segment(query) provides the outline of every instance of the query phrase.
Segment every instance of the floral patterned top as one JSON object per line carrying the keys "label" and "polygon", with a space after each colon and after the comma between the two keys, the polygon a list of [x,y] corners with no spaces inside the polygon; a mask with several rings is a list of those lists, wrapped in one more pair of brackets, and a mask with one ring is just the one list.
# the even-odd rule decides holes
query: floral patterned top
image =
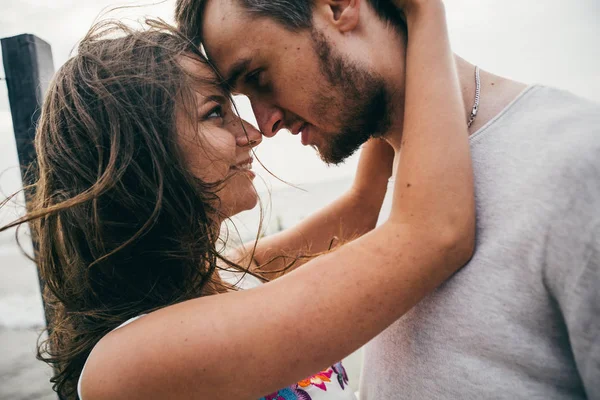
{"label": "floral patterned top", "polygon": [[348,385],[348,376],[341,362],[339,362],[327,369],[309,377],[289,387],[263,397],[259,400],[356,400],[355,395]]}

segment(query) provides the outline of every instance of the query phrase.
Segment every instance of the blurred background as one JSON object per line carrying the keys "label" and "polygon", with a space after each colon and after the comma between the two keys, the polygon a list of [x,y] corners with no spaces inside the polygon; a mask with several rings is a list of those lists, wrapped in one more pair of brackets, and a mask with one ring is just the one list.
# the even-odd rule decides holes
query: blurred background
{"label": "blurred background", "polygon": [[[533,1],[511,0],[453,0],[446,2],[450,33],[455,52],[486,70],[520,81],[554,86],[600,102],[600,0],[539,0]],[[14,231],[0,235],[0,399],[54,399],[48,382],[49,370],[34,357],[35,340],[44,323],[35,266],[23,256],[16,243]],[[326,167],[311,149],[301,146],[299,137],[283,133],[265,141],[257,152],[259,159],[278,177],[299,187],[294,188],[272,177],[255,162],[255,169],[260,177],[256,180],[266,211],[264,223],[267,234],[290,226],[343,193],[350,186],[358,158],[358,154],[339,167]],[[68,59],[73,48],[100,14],[116,6],[149,4],[101,0],[2,0],[0,10],[0,38],[26,33],[37,35],[52,46],[55,70]],[[21,183],[5,80],[0,82],[0,200],[20,189]],[[146,16],[159,17],[169,22],[173,21],[174,0],[111,12],[108,16],[138,20]],[[256,236],[259,217],[258,209],[235,218],[242,241]],[[0,225],[17,217],[23,210],[22,197],[0,210]],[[242,117],[253,123],[254,119],[246,98],[237,98]],[[358,382],[359,356],[349,361],[349,372],[354,383]],[[21,236],[27,251],[31,251],[26,231]],[[0,79],[5,76],[0,62]]]}

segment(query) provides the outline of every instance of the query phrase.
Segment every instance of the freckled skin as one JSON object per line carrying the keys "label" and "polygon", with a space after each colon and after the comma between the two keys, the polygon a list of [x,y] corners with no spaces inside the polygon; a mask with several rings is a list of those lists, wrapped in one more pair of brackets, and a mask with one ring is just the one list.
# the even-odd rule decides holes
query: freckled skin
{"label": "freckled skin", "polygon": [[[261,134],[251,125],[246,122],[242,124],[232,111],[230,103],[220,104],[215,101],[207,101],[207,96],[221,94],[217,89],[200,88],[195,93],[200,120],[196,123],[192,122],[184,108],[178,109],[177,116],[178,135],[177,139],[184,159],[191,173],[203,181],[209,183],[224,182],[219,188],[217,194],[219,198],[219,209],[226,216],[230,216],[245,210],[252,209],[258,201],[256,191],[252,182],[252,175],[231,168],[237,164],[250,158],[251,147],[247,146],[248,140],[253,140],[256,147],[262,139]],[[181,64],[189,73],[213,79],[213,73],[205,66],[190,59],[182,59]],[[221,113],[210,113],[219,105]],[[207,118],[206,114],[211,114],[213,118]]]}

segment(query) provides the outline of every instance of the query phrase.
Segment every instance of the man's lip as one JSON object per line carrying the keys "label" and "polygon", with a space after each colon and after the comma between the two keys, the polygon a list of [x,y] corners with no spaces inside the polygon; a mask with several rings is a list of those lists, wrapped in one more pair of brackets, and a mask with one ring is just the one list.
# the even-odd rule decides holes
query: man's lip
{"label": "man's lip", "polygon": [[309,124],[306,122],[302,122],[304,123],[300,123],[300,125],[296,127],[298,128],[292,129],[290,130],[293,135],[297,135]]}
{"label": "man's lip", "polygon": [[305,146],[309,145],[310,141],[310,133],[309,128],[310,130],[310,125],[307,123],[305,123],[302,130],[301,139],[302,144]]}

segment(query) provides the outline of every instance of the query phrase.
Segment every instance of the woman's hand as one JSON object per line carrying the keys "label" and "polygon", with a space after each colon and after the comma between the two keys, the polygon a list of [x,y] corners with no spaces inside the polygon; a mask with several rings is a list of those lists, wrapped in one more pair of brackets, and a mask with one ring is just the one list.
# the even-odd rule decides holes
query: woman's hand
{"label": "woman's hand", "polygon": [[443,7],[443,0],[392,0],[392,3],[396,6],[401,9],[404,15],[406,22],[410,24],[414,18],[418,18],[423,10],[430,8],[437,7]]}

